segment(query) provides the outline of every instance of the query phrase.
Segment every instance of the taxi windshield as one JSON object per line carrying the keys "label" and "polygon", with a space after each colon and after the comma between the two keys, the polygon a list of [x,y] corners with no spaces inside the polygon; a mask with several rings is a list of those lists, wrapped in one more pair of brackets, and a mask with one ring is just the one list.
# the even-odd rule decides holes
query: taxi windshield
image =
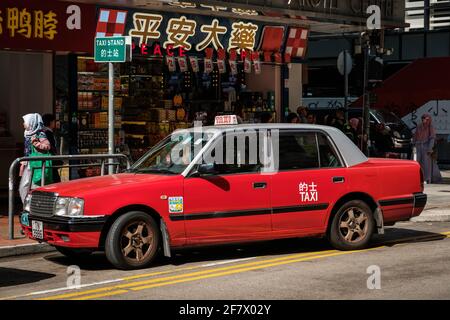
{"label": "taxi windshield", "polygon": [[180,174],[184,171],[213,136],[212,134],[199,132],[188,132],[175,132],[164,139],[154,147],[147,152],[142,158],[137,161],[129,171],[133,173],[166,174]]}

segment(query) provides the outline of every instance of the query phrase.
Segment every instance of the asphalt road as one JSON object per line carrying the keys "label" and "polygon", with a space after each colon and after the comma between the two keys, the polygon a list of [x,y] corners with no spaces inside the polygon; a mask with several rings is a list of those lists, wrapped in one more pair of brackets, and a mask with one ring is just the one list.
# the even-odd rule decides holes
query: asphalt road
{"label": "asphalt road", "polygon": [[[78,300],[101,299],[248,299],[450,299],[450,223],[415,223],[407,222],[388,228],[385,236],[376,236],[368,250],[348,252],[334,251],[323,239],[295,239],[252,244],[178,251],[172,259],[160,258],[152,268],[136,271],[117,271],[109,265],[104,255],[100,253],[77,262],[56,253],[0,259],[0,299],[74,299]],[[68,267],[79,265],[81,276],[81,289],[67,289]],[[69,284],[76,284],[76,278],[70,277]]]}

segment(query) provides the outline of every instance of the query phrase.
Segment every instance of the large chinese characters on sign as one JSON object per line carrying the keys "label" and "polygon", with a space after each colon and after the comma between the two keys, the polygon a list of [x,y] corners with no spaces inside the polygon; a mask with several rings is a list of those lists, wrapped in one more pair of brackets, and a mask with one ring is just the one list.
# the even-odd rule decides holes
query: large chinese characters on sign
{"label": "large chinese characters on sign", "polygon": [[233,22],[226,19],[211,18],[207,16],[194,16],[169,14],[163,15],[155,13],[137,12],[131,13],[126,34],[132,37],[135,45],[140,47],[145,46],[153,46],[156,42],[160,47],[157,51],[161,50],[183,48],[184,51],[195,52],[204,52],[205,49],[212,48],[215,50],[225,49],[229,50],[234,49],[238,51],[253,51],[257,49],[258,41],[261,35],[261,27],[257,24],[252,22],[246,21]]}
{"label": "large chinese characters on sign", "polygon": [[[171,3],[167,5],[179,7],[181,13],[164,13],[153,11],[129,10],[100,8],[97,30],[97,36],[105,36],[105,30],[110,30],[110,36],[117,35],[118,30],[124,30],[119,34],[130,36],[133,40],[133,54],[172,57],[168,60],[171,64],[175,63],[173,57],[198,56],[205,57],[207,63],[215,56],[223,71],[225,61],[228,56],[232,70],[236,60],[236,53],[240,56],[242,61],[252,60],[255,64],[255,68],[259,66],[259,62],[262,56],[265,62],[289,63],[292,58],[305,58],[309,29],[282,25],[266,25],[261,22],[253,20],[254,16],[261,15],[257,11],[223,6],[216,6],[184,2]],[[207,11],[216,12],[224,11],[234,13],[234,19],[221,18],[207,13]],[[193,9],[191,8],[201,9],[205,14],[194,15],[183,13],[183,9]],[[189,60],[196,65],[196,60]],[[185,59],[179,59],[183,64]],[[121,18],[126,16],[126,20]]]}
{"label": "large chinese characters on sign", "polygon": [[2,0],[0,3],[0,48],[7,48],[19,50],[24,49],[81,52],[93,52],[93,42],[88,39],[93,39],[95,32],[95,19],[96,11],[94,6],[53,1],[11,0]]}

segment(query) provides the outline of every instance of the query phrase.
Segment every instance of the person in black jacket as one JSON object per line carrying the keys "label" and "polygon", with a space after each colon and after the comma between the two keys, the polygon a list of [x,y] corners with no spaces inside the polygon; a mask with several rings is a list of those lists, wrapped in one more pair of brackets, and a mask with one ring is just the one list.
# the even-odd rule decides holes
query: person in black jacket
{"label": "person in black jacket", "polygon": [[[57,155],[59,154],[57,145],[55,137],[53,130],[56,128],[55,117],[53,114],[44,114],[42,117],[44,125],[44,132],[46,135],[48,140],[49,140],[51,147],[50,151],[51,155]],[[53,183],[56,183],[61,182],[60,176],[58,170],[58,168],[53,168]],[[62,165],[62,161],[53,161],[53,165],[57,166]]]}

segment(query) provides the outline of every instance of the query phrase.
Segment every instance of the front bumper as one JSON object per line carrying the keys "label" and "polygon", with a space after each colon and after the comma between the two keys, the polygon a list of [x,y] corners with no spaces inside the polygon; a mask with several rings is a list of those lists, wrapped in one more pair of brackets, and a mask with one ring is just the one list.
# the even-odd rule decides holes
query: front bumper
{"label": "front bumper", "polygon": [[[52,245],[77,248],[97,248],[99,245],[101,232],[106,221],[106,217],[90,217],[77,218],[57,217],[53,216],[49,217],[37,216],[27,212],[25,212],[21,215],[28,215],[28,219],[21,219],[21,225],[25,235],[31,239],[42,242],[46,242]],[[43,224],[43,239],[37,239],[33,237],[32,230],[32,221],[41,221]],[[25,225],[24,220],[29,223]]]}

